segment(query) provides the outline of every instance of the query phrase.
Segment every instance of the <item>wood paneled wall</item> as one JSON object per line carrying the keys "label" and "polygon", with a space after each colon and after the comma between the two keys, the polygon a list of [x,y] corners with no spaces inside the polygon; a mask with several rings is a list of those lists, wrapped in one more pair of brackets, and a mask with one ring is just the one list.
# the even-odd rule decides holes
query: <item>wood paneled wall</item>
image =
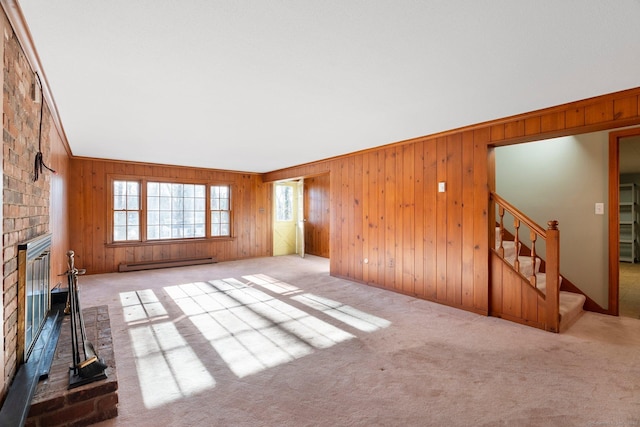
{"label": "wood paneled wall", "polygon": [[330,177],[328,173],[323,175],[306,178],[304,181],[304,193],[305,239],[305,252],[314,255],[329,258],[330,254]]}
{"label": "wood paneled wall", "polygon": [[[488,209],[489,191],[494,189],[494,174],[490,147],[640,124],[640,88],[628,90],[438,134],[269,173],[264,178],[266,182],[330,172],[331,186],[331,274],[357,281],[480,313],[488,313],[490,302],[489,214]],[[446,192],[438,192],[438,182],[445,182]]]}
{"label": "wood paneled wall", "polygon": [[[117,271],[119,263],[179,259],[213,256],[217,261],[223,261],[254,257],[270,256],[272,251],[271,226],[272,184],[264,184],[260,175],[225,171],[90,159],[74,158],[71,162],[71,184],[70,191],[73,195],[70,201],[70,245],[76,254],[76,262],[79,268],[86,268],[88,275]],[[108,216],[109,212],[108,175],[161,179],[193,180],[228,183],[232,185],[234,239],[208,239],[174,242],[109,244]]]}
{"label": "wood paneled wall", "polygon": [[68,213],[69,203],[69,174],[70,152],[69,148],[61,137],[56,127],[52,125],[50,134],[51,148],[51,156],[49,164],[56,172],[51,178],[50,207],[50,230],[52,234],[51,277],[50,283],[54,286],[61,284],[65,287],[67,286],[67,277],[59,275],[68,270],[68,259],[66,254],[69,249],[69,217]]}

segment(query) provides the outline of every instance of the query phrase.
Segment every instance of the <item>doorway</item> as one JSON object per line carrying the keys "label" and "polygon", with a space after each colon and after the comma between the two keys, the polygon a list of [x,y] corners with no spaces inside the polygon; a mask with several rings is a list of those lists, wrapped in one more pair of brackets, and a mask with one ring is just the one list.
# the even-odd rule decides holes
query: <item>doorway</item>
{"label": "doorway", "polygon": [[611,171],[611,181],[617,176],[617,183],[610,182],[610,191],[618,196],[615,224],[609,224],[612,228],[617,229],[617,233],[612,233],[616,236],[617,257],[609,261],[612,269],[617,268],[617,278],[614,273],[612,279],[617,279],[615,283],[610,283],[610,293],[616,293],[617,305],[616,309],[618,315],[627,317],[640,318],[640,130],[638,128],[612,133],[610,139],[610,156],[616,160],[617,171]]}
{"label": "doorway", "polygon": [[273,228],[273,256],[291,254],[298,254],[302,256],[307,254],[330,259],[330,226],[331,220],[330,173],[325,173],[317,175],[306,176],[302,179],[286,180],[274,183]]}
{"label": "doorway", "polygon": [[304,258],[304,221],[304,179],[276,182],[274,186],[273,249],[273,256],[297,254]]}

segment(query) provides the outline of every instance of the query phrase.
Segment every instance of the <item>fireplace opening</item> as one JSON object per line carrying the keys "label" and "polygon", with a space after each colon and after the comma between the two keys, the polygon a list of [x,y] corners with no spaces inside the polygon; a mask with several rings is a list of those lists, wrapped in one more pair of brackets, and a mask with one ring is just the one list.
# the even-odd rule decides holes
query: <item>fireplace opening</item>
{"label": "fireplace opening", "polygon": [[23,362],[27,361],[45,322],[51,306],[50,274],[51,264],[50,254],[52,237],[50,233],[18,245],[18,296],[19,300],[18,321],[18,357]]}

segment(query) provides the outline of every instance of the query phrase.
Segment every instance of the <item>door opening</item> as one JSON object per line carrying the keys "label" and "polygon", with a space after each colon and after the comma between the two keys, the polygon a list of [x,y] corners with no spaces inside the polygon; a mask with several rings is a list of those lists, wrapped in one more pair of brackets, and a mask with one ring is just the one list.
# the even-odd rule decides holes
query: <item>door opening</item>
{"label": "door opening", "polygon": [[610,157],[615,158],[615,162],[610,162],[610,168],[615,170],[610,170],[610,191],[618,197],[616,213],[617,219],[610,218],[610,233],[614,234],[617,251],[617,255],[614,259],[614,250],[610,251],[610,269],[615,270],[610,282],[610,298],[615,301],[616,314],[627,317],[640,318],[640,130],[638,128],[612,133],[610,137]]}
{"label": "door opening", "polygon": [[273,256],[296,254],[304,257],[304,219],[301,213],[303,210],[303,195],[304,181],[301,179],[294,181],[290,181],[276,182],[274,186],[274,207],[273,230]]}

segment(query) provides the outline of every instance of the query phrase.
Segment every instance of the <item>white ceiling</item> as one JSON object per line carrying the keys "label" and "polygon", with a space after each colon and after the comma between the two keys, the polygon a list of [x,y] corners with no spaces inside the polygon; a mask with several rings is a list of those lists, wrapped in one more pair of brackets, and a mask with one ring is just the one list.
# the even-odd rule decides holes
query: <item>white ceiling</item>
{"label": "white ceiling", "polygon": [[74,155],[256,172],[264,172],[581,99],[640,86],[640,0],[482,0],[182,0],[20,0]]}

